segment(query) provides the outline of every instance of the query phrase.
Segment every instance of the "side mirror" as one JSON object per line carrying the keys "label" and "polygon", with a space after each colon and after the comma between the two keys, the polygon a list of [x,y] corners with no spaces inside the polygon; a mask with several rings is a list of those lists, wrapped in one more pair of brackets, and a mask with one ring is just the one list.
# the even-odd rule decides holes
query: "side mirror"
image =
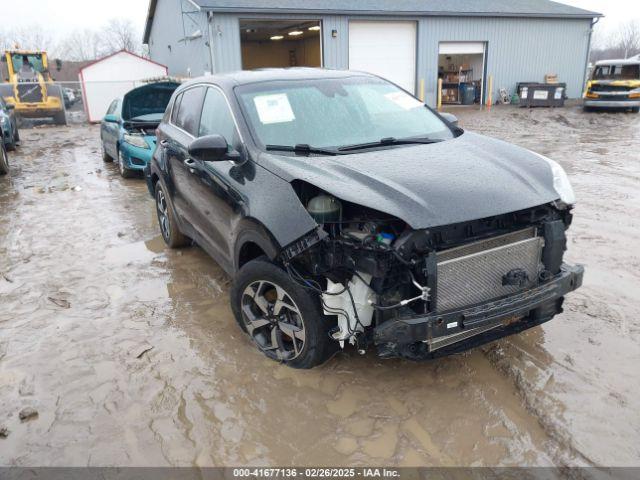
{"label": "side mirror", "polygon": [[444,112],[443,112],[439,114],[446,120],[453,125],[453,126],[458,127],[458,118],[454,115],[450,113]]}
{"label": "side mirror", "polygon": [[9,110],[13,110],[15,109],[15,105],[12,103],[7,103],[6,105],[6,109]]}
{"label": "side mirror", "polygon": [[195,139],[190,145],[188,149],[189,155],[195,159],[203,161],[208,161],[212,162],[225,160],[229,149],[226,139],[220,135],[209,135]]}
{"label": "side mirror", "polygon": [[118,119],[116,115],[112,114],[108,114],[103,118],[104,122],[111,123],[117,123],[118,121]]}

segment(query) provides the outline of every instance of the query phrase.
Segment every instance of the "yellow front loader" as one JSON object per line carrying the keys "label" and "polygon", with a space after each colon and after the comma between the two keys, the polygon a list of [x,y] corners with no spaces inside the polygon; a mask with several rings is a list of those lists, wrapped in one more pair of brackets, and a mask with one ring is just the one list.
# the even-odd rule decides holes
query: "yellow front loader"
{"label": "yellow front loader", "polygon": [[2,79],[5,83],[0,83],[0,94],[6,102],[14,104],[16,113],[22,118],[52,118],[56,124],[66,125],[66,115],[62,87],[55,84],[50,72],[48,60],[46,52],[42,51],[10,50],[5,52],[2,58],[5,72]]}

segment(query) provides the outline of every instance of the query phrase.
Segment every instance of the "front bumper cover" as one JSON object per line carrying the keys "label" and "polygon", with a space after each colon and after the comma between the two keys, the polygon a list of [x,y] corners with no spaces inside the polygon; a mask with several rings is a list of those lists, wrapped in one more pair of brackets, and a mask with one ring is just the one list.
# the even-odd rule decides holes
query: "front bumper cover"
{"label": "front bumper cover", "polygon": [[640,100],[608,100],[588,99],[584,99],[584,106],[590,107],[613,108],[629,108],[640,107]]}
{"label": "front bumper cover", "polygon": [[529,290],[513,295],[474,306],[439,314],[435,313],[422,316],[403,317],[383,323],[374,330],[374,342],[378,347],[381,356],[389,357],[393,356],[431,358],[461,351],[532,327],[548,321],[556,314],[561,312],[561,300],[565,295],[581,286],[585,269],[581,265],[573,266],[563,264],[560,273],[545,283]]}

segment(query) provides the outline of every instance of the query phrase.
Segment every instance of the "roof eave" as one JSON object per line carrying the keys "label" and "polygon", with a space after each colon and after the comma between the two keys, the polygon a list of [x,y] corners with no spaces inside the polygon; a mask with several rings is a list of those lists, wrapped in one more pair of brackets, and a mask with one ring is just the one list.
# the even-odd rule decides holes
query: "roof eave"
{"label": "roof eave", "polygon": [[503,12],[464,12],[448,11],[444,12],[416,11],[343,10],[303,9],[279,8],[245,8],[229,7],[201,6],[201,10],[222,13],[253,14],[298,14],[321,15],[349,15],[372,16],[410,16],[427,17],[431,16],[446,17],[505,17],[514,18],[518,17],[533,18],[554,18],[577,19],[590,19],[603,17],[604,15],[600,13],[586,11],[582,13],[571,14],[565,13],[525,13]]}
{"label": "roof eave", "polygon": [[157,0],[150,0],[147,17],[144,30],[143,37],[143,44],[148,44],[151,31],[155,14],[155,12],[157,5]]}

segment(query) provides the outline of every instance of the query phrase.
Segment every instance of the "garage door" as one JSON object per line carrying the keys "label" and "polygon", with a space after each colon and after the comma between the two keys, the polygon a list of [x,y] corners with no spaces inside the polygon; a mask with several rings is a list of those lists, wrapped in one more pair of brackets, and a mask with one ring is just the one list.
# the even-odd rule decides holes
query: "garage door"
{"label": "garage door", "polygon": [[439,45],[439,53],[442,54],[454,55],[455,54],[484,54],[484,43],[480,42],[441,42]]}
{"label": "garage door", "polygon": [[358,21],[349,23],[349,68],[353,70],[366,71],[383,77],[397,84],[411,92],[415,93],[416,63],[416,22],[408,22]]}

